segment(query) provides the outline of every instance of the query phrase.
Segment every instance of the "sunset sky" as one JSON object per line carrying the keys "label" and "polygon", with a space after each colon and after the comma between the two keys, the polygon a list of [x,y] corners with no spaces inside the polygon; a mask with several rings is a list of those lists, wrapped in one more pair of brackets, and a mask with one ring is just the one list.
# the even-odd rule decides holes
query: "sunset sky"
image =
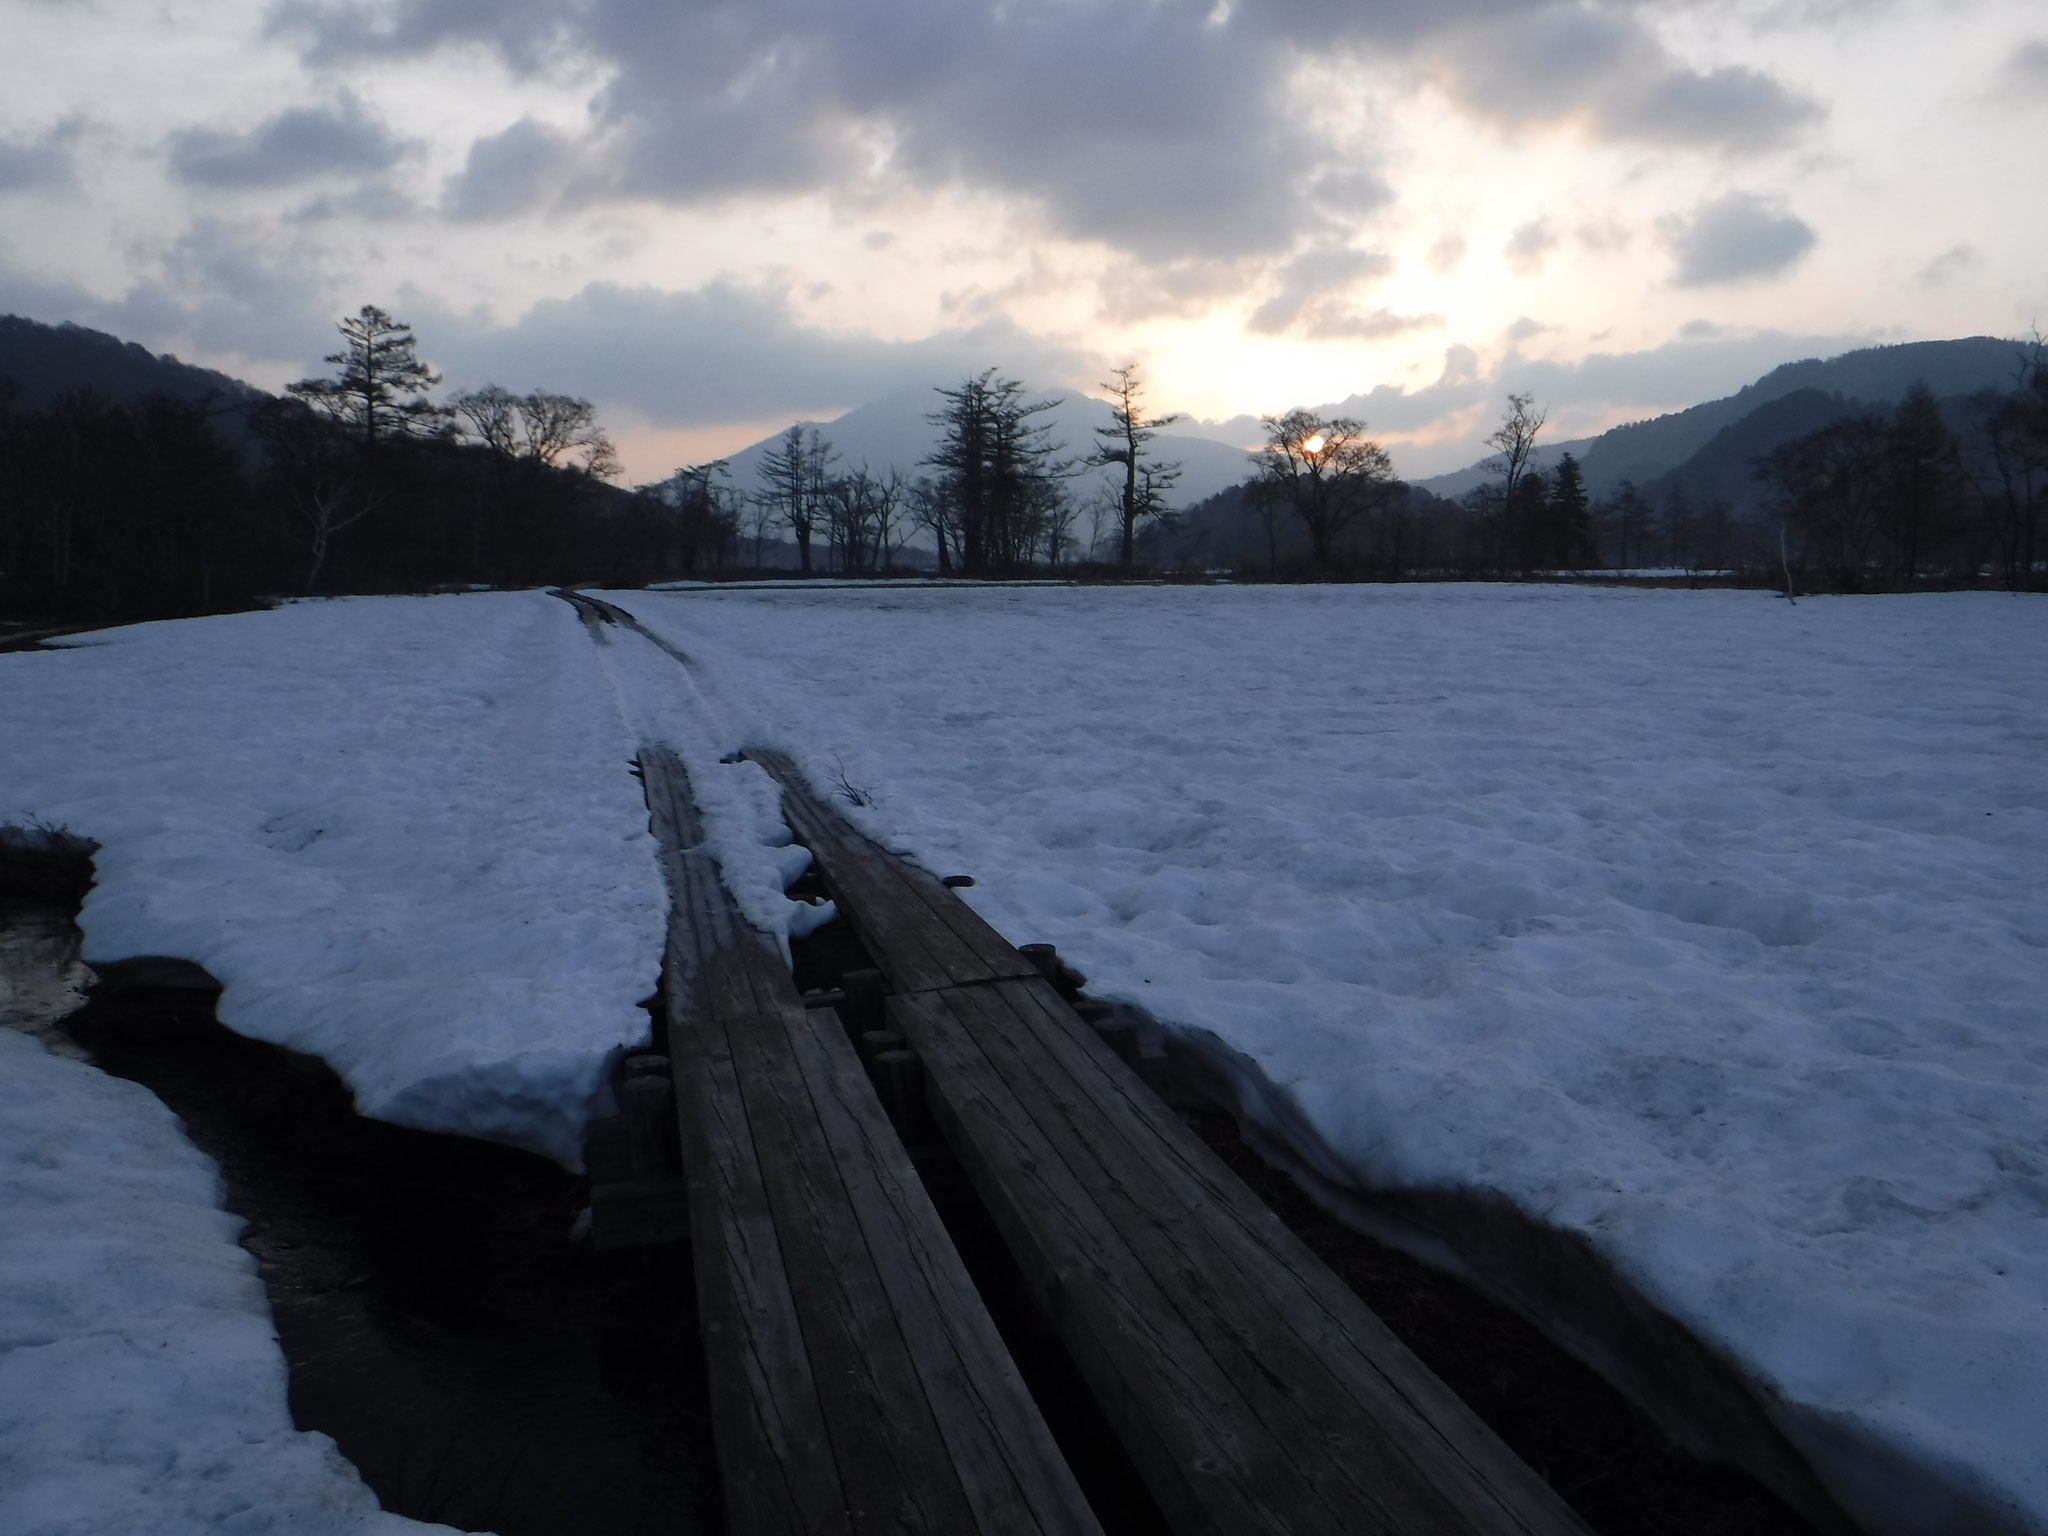
{"label": "sunset sky", "polygon": [[1511,387],[1536,392],[1564,437],[1726,393],[1779,362],[1881,341],[2027,332],[2048,313],[2048,13],[2034,0],[1698,0],[1694,3],[1529,5],[1500,0],[1013,0],[768,0],[722,5],[670,0],[0,0],[0,310],[91,325],[275,387],[318,367],[339,315],[374,301],[409,321],[450,386],[550,387],[596,399],[637,480],[740,446],[780,426],[996,365],[1040,388],[1095,386],[1116,363],[1140,362],[1157,406],[1212,420],[1348,401],[1411,476],[1463,464]]}

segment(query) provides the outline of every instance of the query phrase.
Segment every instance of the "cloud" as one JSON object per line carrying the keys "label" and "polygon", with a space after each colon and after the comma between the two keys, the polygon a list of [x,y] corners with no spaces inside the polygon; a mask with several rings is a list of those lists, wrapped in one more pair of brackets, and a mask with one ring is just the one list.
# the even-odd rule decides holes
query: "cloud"
{"label": "cloud", "polygon": [[373,223],[386,223],[413,217],[420,212],[418,201],[387,181],[371,179],[346,192],[318,196],[284,216],[287,223],[309,224],[338,219],[359,219]]}
{"label": "cloud", "polygon": [[568,136],[530,118],[523,118],[496,135],[478,139],[471,146],[463,169],[447,182],[442,207],[452,217],[469,220],[500,218],[523,212],[554,192],[574,164],[577,149]]}
{"label": "cloud", "polygon": [[1557,237],[1546,219],[1540,217],[1522,224],[1515,230],[1503,251],[1503,259],[1512,270],[1526,274],[1539,271],[1548,252],[1556,243]]}
{"label": "cloud", "polygon": [[1446,275],[1457,268],[1467,252],[1467,243],[1463,235],[1451,230],[1440,235],[1430,248],[1426,260],[1431,270],[1440,275]]}
{"label": "cloud", "polygon": [[2012,50],[2001,67],[1998,81],[2002,94],[2027,100],[2048,101],[2048,38],[2023,42]]}
{"label": "cloud", "polygon": [[1328,334],[1327,327],[1315,322],[1337,319],[1345,310],[1329,308],[1333,299],[1341,306],[1343,292],[1362,281],[1387,275],[1393,268],[1393,261],[1385,252],[1330,248],[1308,251],[1294,258],[1286,267],[1279,288],[1247,320],[1245,330],[1256,335],[1280,335],[1292,331],[1306,335]]}
{"label": "cloud", "polygon": [[1971,244],[1958,244],[1945,251],[1922,267],[1915,276],[1915,282],[1922,287],[1931,289],[1942,288],[1983,263],[1981,253]]}
{"label": "cloud", "polygon": [[290,108],[241,133],[201,127],[172,132],[168,141],[172,171],[182,182],[222,189],[271,189],[330,175],[366,175],[388,170],[411,148],[368,113],[351,93],[344,92],[333,106]]}
{"label": "cloud", "polygon": [[786,287],[717,282],[687,292],[591,283],[571,298],[542,301],[511,325],[491,328],[467,316],[412,306],[421,346],[447,373],[451,387],[499,382],[518,389],[541,386],[586,396],[609,406],[628,406],[655,426],[701,426],[785,416],[828,416],[901,389],[925,389],[995,365],[1011,375],[1059,383],[1093,379],[1102,369],[1101,359],[1026,334],[1001,319],[904,342],[818,328],[794,314]]}
{"label": "cloud", "polygon": [[1626,13],[1568,3],[1522,12],[1500,23],[1447,40],[1438,50],[1439,76],[1454,97],[1472,112],[1510,126],[1577,120],[1603,138],[1750,154],[1779,146],[1824,114],[1818,102],[1753,69],[1734,65],[1703,72],[1679,64],[1638,20]]}
{"label": "cloud", "polygon": [[34,138],[26,140],[0,139],[0,192],[69,190],[78,186],[73,156],[74,147],[83,130],[82,119],[68,118]]}
{"label": "cloud", "polygon": [[[1520,16],[1523,0],[1249,0],[1222,14],[1211,0],[1072,0],[1052,5],[983,0],[871,0],[856,6],[809,0],[503,0],[286,0],[272,7],[272,26],[319,66],[427,55],[442,47],[492,47],[514,70],[603,78],[576,168],[577,195],[697,205],[739,198],[822,195],[865,208],[898,193],[985,192],[1031,212],[1063,237],[1102,242],[1149,263],[1272,257],[1312,242],[1343,238],[1392,197],[1370,142],[1334,141],[1303,106],[1297,78],[1305,59],[1365,61],[1355,80],[1391,79],[1383,66],[1436,38]],[[548,196],[553,185],[483,140],[448,194],[448,211],[462,217],[498,216]],[[1674,133],[1742,136],[1714,113],[1759,115],[1759,102],[1709,84],[1705,97],[1739,96],[1733,107],[1686,105]],[[1661,133],[1645,108],[1631,133]]]}
{"label": "cloud", "polygon": [[1626,249],[1632,243],[1633,233],[1629,228],[1613,217],[1609,216],[1581,224],[1574,233],[1581,246],[1589,251],[1600,254],[1609,254]]}
{"label": "cloud", "polygon": [[1689,216],[1669,216],[1659,224],[1677,262],[1673,281],[1683,288],[1771,278],[1791,267],[1817,242],[1814,230],[1775,199],[1738,190],[1697,206]]}
{"label": "cloud", "polygon": [[324,351],[334,321],[315,258],[296,246],[279,251],[266,250],[262,235],[213,220],[202,220],[164,251],[158,270],[113,299],[97,295],[73,282],[0,269],[0,308],[53,322],[71,320],[161,350],[286,362]]}

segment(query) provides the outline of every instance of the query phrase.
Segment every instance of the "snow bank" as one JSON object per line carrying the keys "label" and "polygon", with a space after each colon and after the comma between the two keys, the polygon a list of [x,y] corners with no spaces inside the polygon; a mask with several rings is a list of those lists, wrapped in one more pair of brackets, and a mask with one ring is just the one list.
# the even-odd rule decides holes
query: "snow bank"
{"label": "snow bank", "polygon": [[1745,1365],[1850,1512],[1882,1532],[1941,1529],[1926,1492],[1944,1487],[2027,1530],[2048,1530],[2048,809],[2048,603],[1998,595],[1942,595],[1787,603],[1764,594],[1481,587],[961,591],[620,594],[613,598],[687,653],[728,748],[756,742],[790,751],[822,785],[836,768],[881,792],[867,826],[939,872],[976,875],[969,898],[1011,938],[1056,941],[1094,985],[1247,1054],[1285,1096],[1304,1159],[1357,1187],[1496,1190],[1528,1215],[1584,1237],[1654,1304]]}
{"label": "snow bank", "polygon": [[379,1536],[443,1530],[387,1514],[326,1436],[294,1430],[286,1402],[286,1375],[254,1259],[235,1243],[241,1221],[221,1209],[221,1185],[213,1163],[186,1141],[173,1114],[145,1089],[52,1054],[29,1036],[0,1026],[0,1536],[66,1536],[103,1533]]}
{"label": "snow bank", "polygon": [[235,1031],[323,1057],[349,1082],[363,1113],[410,1126],[489,1137],[580,1166],[584,1116],[610,1050],[646,1038],[645,998],[658,974],[666,901],[616,696],[571,608],[538,592],[431,599],[356,599],[295,604],[274,612],[145,625],[81,636],[56,652],[0,655],[0,822],[61,824],[98,840],[97,881],[80,917],[88,963],[156,953],[197,961],[225,985],[219,1017]]}

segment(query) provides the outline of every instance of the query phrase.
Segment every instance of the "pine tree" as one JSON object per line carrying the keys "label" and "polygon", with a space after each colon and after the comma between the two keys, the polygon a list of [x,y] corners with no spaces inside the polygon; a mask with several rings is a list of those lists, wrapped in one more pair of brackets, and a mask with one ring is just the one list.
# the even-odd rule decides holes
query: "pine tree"
{"label": "pine tree", "polygon": [[365,304],[356,316],[342,319],[337,325],[346,342],[343,349],[323,359],[341,370],[333,379],[303,379],[287,387],[290,394],[360,435],[365,454],[374,452],[380,440],[430,435],[440,427],[450,413],[426,400],[425,391],[441,383],[441,376],[419,360],[412,328],[375,306]]}
{"label": "pine tree", "polygon": [[1598,561],[1594,540],[1589,498],[1580,465],[1572,455],[1564,454],[1557,465],[1548,508],[1552,539],[1551,562],[1555,568],[1580,568]]}

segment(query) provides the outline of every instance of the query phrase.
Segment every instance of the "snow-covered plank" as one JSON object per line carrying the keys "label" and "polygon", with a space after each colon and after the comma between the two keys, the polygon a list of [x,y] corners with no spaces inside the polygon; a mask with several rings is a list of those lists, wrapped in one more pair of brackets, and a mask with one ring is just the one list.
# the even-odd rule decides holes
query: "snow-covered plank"
{"label": "snow-covered plank", "polygon": [[829,861],[837,871],[840,907],[898,992],[1033,976],[1038,972],[1008,942],[929,873],[901,860],[870,860],[860,856],[854,831],[817,799],[790,759],[777,751],[749,749],[748,758],[761,764],[787,791],[783,808],[793,830],[821,861]]}

